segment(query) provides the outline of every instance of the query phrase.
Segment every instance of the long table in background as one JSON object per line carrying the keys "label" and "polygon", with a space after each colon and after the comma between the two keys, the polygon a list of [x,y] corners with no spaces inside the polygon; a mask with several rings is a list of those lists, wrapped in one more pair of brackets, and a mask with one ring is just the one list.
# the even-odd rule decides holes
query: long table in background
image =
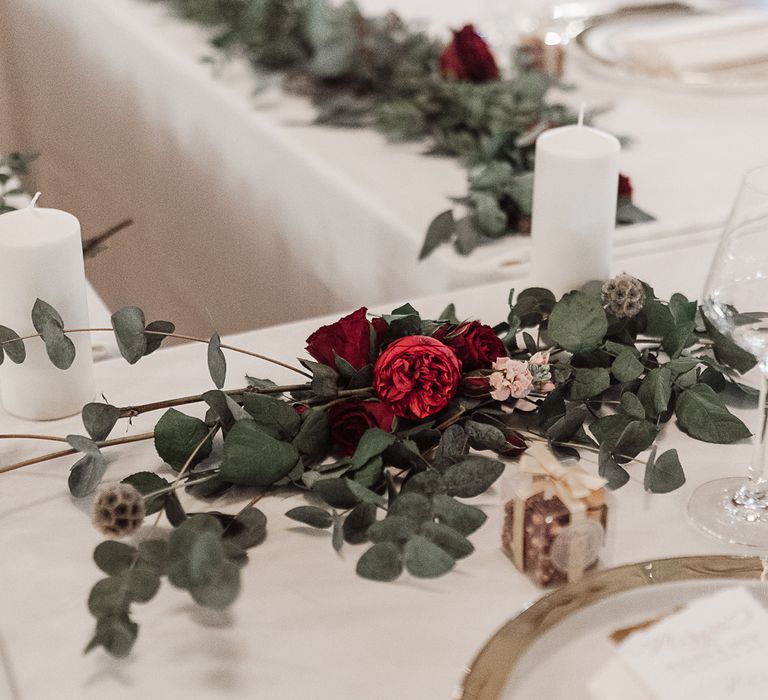
{"label": "long table in background", "polygon": [[[141,305],[153,317],[172,316],[193,333],[234,332],[364,304],[376,304],[404,295],[422,295],[525,275],[529,244],[526,238],[508,239],[463,258],[446,248],[419,264],[417,254],[430,219],[447,206],[448,197],[465,193],[465,172],[455,160],[424,156],[422,144],[390,144],[375,131],[323,128],[312,125],[314,113],[308,102],[272,87],[253,94],[275,77],[258,80],[244,62],[205,62],[214,55],[203,29],[172,16],[166,3],[143,0],[81,0],[75,4],[53,0],[0,0],[0,143],[42,152],[33,172],[47,204],[75,212],[87,230],[101,230],[130,214],[137,223],[114,240],[109,251],[88,264],[88,275],[111,310],[129,302]],[[642,242],[662,241],[723,222],[745,169],[768,160],[762,115],[768,111],[768,96],[702,93],[644,88],[593,76],[577,56],[571,56],[568,78],[579,89],[561,96],[570,102],[612,106],[598,124],[632,139],[620,167],[633,178],[637,203],[659,221],[616,231],[616,250]],[[364,11],[398,10],[408,19],[429,18],[429,28],[443,34],[469,20],[498,32],[490,2],[362,0]]]}
{"label": "long table in background", "polygon": [[[166,585],[151,604],[134,606],[141,632],[132,656],[119,662],[100,651],[81,655],[94,623],[84,605],[90,588],[100,575],[90,556],[100,538],[89,522],[88,503],[73,502],[67,491],[67,476],[73,457],[41,464],[0,476],[0,549],[4,560],[0,572],[0,650],[23,700],[160,697],[172,700],[229,698],[390,700],[400,698],[445,700],[453,695],[474,655],[500,625],[542,594],[500,551],[502,500],[499,485],[475,500],[488,513],[488,521],[471,539],[477,551],[446,576],[432,581],[406,577],[389,585],[357,578],[354,567],[363,548],[348,546],[337,557],[326,534],[307,533],[282,514],[305,502],[302,496],[264,498],[259,505],[269,517],[267,540],[249,554],[240,598],[228,613],[219,615],[197,610],[184,592]],[[731,474],[749,458],[749,445],[717,446],[694,441],[668,425],[662,446],[678,448],[689,482],[672,494],[650,496],[644,492],[642,471],[633,467],[629,484],[610,498],[607,546],[601,561],[606,566],[667,556],[738,552],[702,537],[685,519],[685,505],[692,488],[707,479]],[[131,366],[118,358],[97,363],[98,390],[118,404],[142,403],[210,389],[203,345],[185,345],[161,350]],[[694,299],[706,272],[717,238],[705,233],[689,245],[672,251],[647,250],[617,263],[616,272],[624,270],[649,281],[665,298],[678,289]],[[506,317],[508,284],[498,283],[410,300],[428,318],[453,301],[459,315],[495,322]],[[235,335],[228,342],[288,361],[303,353],[304,339],[330,316]],[[117,479],[136,471],[162,467],[149,442],[113,448],[108,478]],[[240,386],[243,373],[292,381],[291,373],[230,353],[227,387]],[[45,424],[31,423],[0,413],[0,432],[82,433],[78,417]],[[24,459],[46,449],[29,441],[3,441],[2,463]],[[568,674],[552,673],[545,697],[580,698]],[[209,506],[234,513],[251,494],[241,489]],[[143,415],[134,420],[129,432],[149,431],[157,415]],[[194,507],[189,495],[181,494],[187,508]],[[3,673],[0,669],[0,697],[5,692]]]}

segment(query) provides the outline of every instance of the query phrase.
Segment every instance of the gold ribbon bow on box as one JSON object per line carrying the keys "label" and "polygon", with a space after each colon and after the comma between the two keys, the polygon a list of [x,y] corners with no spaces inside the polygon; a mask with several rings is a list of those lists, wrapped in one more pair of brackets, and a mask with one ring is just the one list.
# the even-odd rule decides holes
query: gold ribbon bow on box
{"label": "gold ribbon bow on box", "polygon": [[533,493],[544,491],[544,497],[547,501],[555,495],[567,505],[570,501],[583,499],[604,486],[608,482],[604,478],[589,473],[577,464],[565,465],[557,458],[547,446],[540,442],[529,447],[520,459],[520,472],[535,477],[543,477],[543,479],[534,481],[537,487]]}
{"label": "gold ribbon bow on box", "polygon": [[545,444],[537,443],[528,448],[520,459],[520,474],[529,476],[529,480],[518,485],[514,498],[515,504],[513,519],[513,560],[518,569],[524,571],[525,520],[526,500],[541,492],[545,500],[550,500],[555,496],[563,503],[570,513],[570,524],[583,520],[587,517],[587,500],[601,490],[608,481],[603,478],[589,473],[577,464],[566,465],[561,462]]}

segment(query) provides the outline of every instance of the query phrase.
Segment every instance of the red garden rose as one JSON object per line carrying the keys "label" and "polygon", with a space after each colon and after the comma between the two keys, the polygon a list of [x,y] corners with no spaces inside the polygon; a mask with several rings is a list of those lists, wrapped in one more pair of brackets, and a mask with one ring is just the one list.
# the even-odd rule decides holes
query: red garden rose
{"label": "red garden rose", "polygon": [[499,70],[494,57],[486,43],[470,23],[458,31],[453,31],[453,40],[443,51],[440,57],[440,71],[445,78],[479,83],[499,79]]}
{"label": "red garden rose", "polygon": [[335,369],[336,365],[334,353],[345,360],[355,369],[359,369],[370,363],[371,343],[371,325],[366,317],[367,307],[361,307],[360,309],[332,324],[323,326],[313,333],[307,340],[306,351],[319,362]]}
{"label": "red garden rose", "polygon": [[631,200],[633,192],[633,187],[630,179],[627,175],[619,174],[618,191],[618,198],[622,199],[622,198]]}
{"label": "red garden rose", "polygon": [[362,436],[370,428],[377,427],[391,433],[395,416],[392,410],[385,404],[380,401],[349,400],[341,403],[332,405],[328,410],[328,421],[331,439],[342,455],[353,455]]}
{"label": "red garden rose", "polygon": [[436,333],[435,336],[447,345],[452,348],[461,361],[463,371],[468,372],[473,370],[490,368],[493,362],[499,357],[506,356],[507,352],[502,342],[491,327],[475,321],[460,324],[454,328],[446,332],[441,336]]}
{"label": "red garden rose", "polygon": [[461,363],[453,350],[435,338],[424,336],[406,336],[391,343],[378,359],[374,367],[374,388],[378,396],[399,416],[414,419],[423,419],[440,411],[456,393],[461,376]]}

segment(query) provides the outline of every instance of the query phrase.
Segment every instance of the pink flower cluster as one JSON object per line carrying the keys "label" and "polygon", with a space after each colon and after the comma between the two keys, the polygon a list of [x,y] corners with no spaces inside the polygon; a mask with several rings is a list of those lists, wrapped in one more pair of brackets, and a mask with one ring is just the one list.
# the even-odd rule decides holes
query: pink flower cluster
{"label": "pink flower cluster", "polygon": [[535,353],[528,362],[504,357],[500,357],[495,360],[492,367],[493,371],[489,378],[489,383],[492,388],[491,397],[496,400],[519,399],[526,397],[534,389],[542,393],[549,393],[556,387],[551,380],[548,353]]}

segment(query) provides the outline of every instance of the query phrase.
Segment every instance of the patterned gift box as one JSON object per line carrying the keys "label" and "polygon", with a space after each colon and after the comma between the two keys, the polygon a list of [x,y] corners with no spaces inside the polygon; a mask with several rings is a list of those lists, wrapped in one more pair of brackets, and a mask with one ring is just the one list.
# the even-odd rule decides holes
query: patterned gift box
{"label": "patterned gift box", "polygon": [[[607,505],[605,501],[604,479],[589,474],[576,464],[569,466],[562,463],[543,445],[533,445],[521,458],[521,472],[529,477],[526,483],[518,484],[511,499],[505,505],[505,516],[502,534],[502,548],[519,570],[528,574],[538,585],[545,586],[576,580],[588,569],[597,565],[597,553],[602,542],[602,532],[607,524]],[[555,547],[559,549],[556,567],[553,557]],[[590,521],[596,523],[600,528],[583,526]]]}

